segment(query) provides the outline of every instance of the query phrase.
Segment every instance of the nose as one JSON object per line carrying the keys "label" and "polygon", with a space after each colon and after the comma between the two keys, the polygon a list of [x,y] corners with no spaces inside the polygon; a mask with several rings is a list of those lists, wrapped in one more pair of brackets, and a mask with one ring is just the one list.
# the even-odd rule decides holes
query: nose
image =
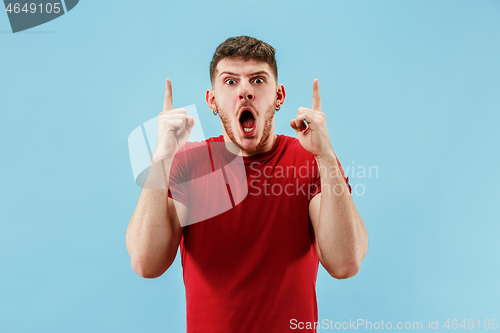
{"label": "nose", "polygon": [[242,100],[249,99],[247,100],[253,101],[255,96],[254,96],[251,85],[250,84],[246,82],[242,82],[240,85],[239,96],[240,100]]}

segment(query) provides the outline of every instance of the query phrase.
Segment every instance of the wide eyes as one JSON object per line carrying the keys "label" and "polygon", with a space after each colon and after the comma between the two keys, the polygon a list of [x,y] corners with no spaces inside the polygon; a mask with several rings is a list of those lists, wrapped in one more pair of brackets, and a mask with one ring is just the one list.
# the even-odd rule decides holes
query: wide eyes
{"label": "wide eyes", "polygon": [[[255,78],[251,81],[257,84],[261,84],[265,82],[264,78],[260,77],[256,77],[258,78]],[[226,79],[225,82],[228,85],[232,85],[236,84],[236,80],[232,79]]]}

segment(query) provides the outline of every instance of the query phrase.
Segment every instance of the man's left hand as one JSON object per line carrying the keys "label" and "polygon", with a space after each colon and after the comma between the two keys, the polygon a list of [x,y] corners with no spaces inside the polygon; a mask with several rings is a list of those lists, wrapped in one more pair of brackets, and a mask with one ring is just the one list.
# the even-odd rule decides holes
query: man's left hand
{"label": "man's left hand", "polygon": [[301,107],[298,108],[297,117],[290,122],[291,127],[296,131],[299,141],[303,147],[317,158],[323,157],[333,153],[328,134],[325,115],[321,109],[321,104],[318,79],[313,80],[313,94],[312,109]]}

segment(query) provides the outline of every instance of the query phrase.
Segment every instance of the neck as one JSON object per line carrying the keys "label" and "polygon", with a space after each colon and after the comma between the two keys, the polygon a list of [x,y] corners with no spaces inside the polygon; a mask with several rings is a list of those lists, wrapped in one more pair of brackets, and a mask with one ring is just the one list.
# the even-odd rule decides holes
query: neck
{"label": "neck", "polygon": [[226,144],[226,148],[232,153],[236,155],[243,156],[251,156],[264,153],[272,149],[277,139],[277,135],[274,133],[274,129],[272,129],[267,140],[266,140],[265,144],[256,150],[251,152],[244,151],[236,144],[232,141],[223,129],[223,134],[224,140]]}

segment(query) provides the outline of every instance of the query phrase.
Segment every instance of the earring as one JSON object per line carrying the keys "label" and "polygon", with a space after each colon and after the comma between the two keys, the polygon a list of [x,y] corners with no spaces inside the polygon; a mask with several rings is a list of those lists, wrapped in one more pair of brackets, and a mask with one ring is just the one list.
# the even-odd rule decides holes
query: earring
{"label": "earring", "polygon": [[214,115],[217,116],[218,112],[216,109],[216,108],[215,106],[212,110]]}
{"label": "earring", "polygon": [[280,103],[278,103],[275,109],[276,113],[277,112],[279,111],[281,106]]}

